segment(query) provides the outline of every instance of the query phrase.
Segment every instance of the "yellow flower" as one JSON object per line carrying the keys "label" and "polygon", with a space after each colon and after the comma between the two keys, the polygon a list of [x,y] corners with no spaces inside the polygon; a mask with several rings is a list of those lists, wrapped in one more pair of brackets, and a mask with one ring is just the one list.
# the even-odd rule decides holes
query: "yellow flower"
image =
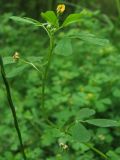
{"label": "yellow flower", "polygon": [[57,7],[57,13],[58,13],[62,14],[65,10],[65,5],[63,4],[59,4]]}

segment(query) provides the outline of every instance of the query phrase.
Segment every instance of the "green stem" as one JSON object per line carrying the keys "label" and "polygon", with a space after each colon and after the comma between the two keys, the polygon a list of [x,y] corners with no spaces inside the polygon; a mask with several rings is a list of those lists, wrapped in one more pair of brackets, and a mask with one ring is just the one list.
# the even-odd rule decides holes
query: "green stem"
{"label": "green stem", "polygon": [[45,96],[45,88],[47,77],[51,62],[52,54],[53,53],[54,41],[53,35],[50,35],[50,49],[48,55],[48,62],[44,71],[42,79],[42,109],[44,110]]}
{"label": "green stem", "polygon": [[8,81],[7,81],[5,72],[2,58],[0,55],[0,68],[2,77],[6,88],[7,93],[7,97],[11,111],[13,116],[14,122],[14,123],[18,136],[20,142],[21,150],[23,157],[24,160],[27,160],[24,150],[24,148],[22,140],[21,132],[20,131],[18,122],[15,108],[12,100],[11,93]]}
{"label": "green stem", "polygon": [[116,4],[119,16],[120,18],[120,0],[116,0]]}
{"label": "green stem", "polygon": [[96,148],[91,145],[87,143],[84,143],[84,144],[95,152],[103,158],[103,159],[108,160],[110,159],[102,152]]}

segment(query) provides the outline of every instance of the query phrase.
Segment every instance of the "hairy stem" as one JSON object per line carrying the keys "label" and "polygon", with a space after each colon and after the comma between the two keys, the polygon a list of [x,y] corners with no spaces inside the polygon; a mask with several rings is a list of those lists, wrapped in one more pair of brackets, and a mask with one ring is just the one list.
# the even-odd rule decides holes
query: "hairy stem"
{"label": "hairy stem", "polygon": [[6,88],[7,96],[7,97],[11,111],[13,116],[14,122],[14,123],[18,136],[21,148],[21,150],[23,157],[24,160],[27,160],[24,150],[23,141],[22,143],[22,138],[18,122],[15,108],[12,100],[11,93],[8,81],[7,81],[5,72],[2,58],[0,55],[0,67],[1,73],[3,80],[4,83]]}

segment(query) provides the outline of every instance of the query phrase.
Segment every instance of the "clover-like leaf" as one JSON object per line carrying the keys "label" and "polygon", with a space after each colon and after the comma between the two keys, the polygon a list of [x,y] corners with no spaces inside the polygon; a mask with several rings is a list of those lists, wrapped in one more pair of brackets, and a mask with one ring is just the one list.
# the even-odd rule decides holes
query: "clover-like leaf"
{"label": "clover-like leaf", "polygon": [[56,15],[53,11],[48,11],[44,13],[42,11],[41,15],[43,18],[44,19],[49,23],[55,27],[59,28],[57,27],[59,27],[58,19]]}
{"label": "clover-like leaf", "polygon": [[60,40],[57,44],[54,51],[55,51],[56,54],[61,55],[67,56],[71,55],[73,51],[72,48],[71,39],[69,38],[64,38]]}
{"label": "clover-like leaf", "polygon": [[90,140],[91,136],[89,131],[80,123],[75,123],[70,129],[70,131],[69,131],[71,135],[73,138],[73,140],[83,143],[84,142],[88,142]]}
{"label": "clover-like leaf", "polygon": [[4,65],[12,64],[15,63],[15,62],[12,57],[3,57],[3,61]]}
{"label": "clover-like leaf", "polygon": [[25,65],[19,66],[17,67],[12,69],[12,71],[11,71],[7,74],[7,78],[12,78],[21,74],[25,69],[29,67],[29,65],[27,64],[23,64]]}
{"label": "clover-like leaf", "polygon": [[22,24],[32,24],[37,26],[41,26],[43,24],[38,21],[31,18],[25,17],[12,16],[12,17],[9,18],[11,19]]}
{"label": "clover-like leaf", "polygon": [[89,15],[89,14],[87,10],[83,10],[83,11],[79,13],[71,14],[66,18],[62,25],[62,27],[64,27],[70,24],[75,23],[79,21],[84,17]]}
{"label": "clover-like leaf", "polygon": [[83,31],[82,32],[73,34],[74,35],[68,35],[72,38],[80,39],[86,42],[87,43],[89,43],[102,46],[109,44],[109,40],[103,38],[99,38],[97,37],[93,34]]}
{"label": "clover-like leaf", "polygon": [[111,127],[120,126],[120,125],[117,121],[108,119],[90,119],[92,120],[88,120],[84,121],[86,122],[93,125],[100,127]]}
{"label": "clover-like leaf", "polygon": [[88,118],[93,115],[95,114],[95,110],[87,108],[84,108],[80,110],[79,111],[77,114],[76,119],[78,120],[82,120],[86,118]]}

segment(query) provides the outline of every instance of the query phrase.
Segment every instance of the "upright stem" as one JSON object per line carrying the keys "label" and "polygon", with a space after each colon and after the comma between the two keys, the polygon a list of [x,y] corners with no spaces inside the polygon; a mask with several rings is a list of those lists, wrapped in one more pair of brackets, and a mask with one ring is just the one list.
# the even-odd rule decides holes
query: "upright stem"
{"label": "upright stem", "polygon": [[116,0],[116,4],[119,16],[120,18],[120,0]]}
{"label": "upright stem", "polygon": [[48,62],[44,71],[42,79],[42,108],[44,111],[45,97],[45,88],[47,77],[51,62],[52,55],[54,46],[54,37],[52,34],[50,37],[50,47],[47,60],[48,60]]}
{"label": "upright stem", "polygon": [[2,62],[2,58],[0,55],[0,68],[2,76],[6,89],[7,93],[7,97],[11,111],[13,116],[14,122],[15,127],[17,132],[20,143],[22,153],[23,157],[24,160],[27,160],[24,150],[23,141],[22,143],[22,138],[18,122],[15,108],[12,100],[11,93],[8,81],[7,81],[4,69],[3,60]]}

